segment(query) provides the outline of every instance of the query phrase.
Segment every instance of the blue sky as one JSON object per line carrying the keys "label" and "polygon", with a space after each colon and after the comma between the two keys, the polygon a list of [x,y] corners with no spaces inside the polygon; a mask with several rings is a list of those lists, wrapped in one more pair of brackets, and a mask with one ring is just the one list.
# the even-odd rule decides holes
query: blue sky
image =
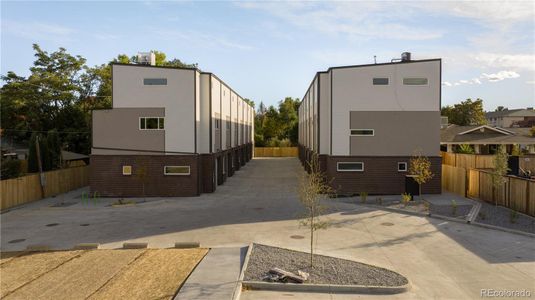
{"label": "blue sky", "polygon": [[36,43],[49,52],[65,47],[69,53],[85,57],[89,65],[106,63],[120,53],[132,55],[140,51],[158,50],[187,62],[197,62],[202,70],[214,72],[242,95],[258,103],[275,104],[286,96],[301,98],[315,73],[331,66],[372,63],[375,54],[378,62],[386,62],[406,51],[412,52],[415,59],[443,58],[443,104],[453,104],[470,97],[484,99],[485,110],[493,110],[498,104],[511,108],[535,106],[535,5],[532,1],[516,2],[319,2],[69,2],[1,2],[1,72],[14,71],[20,75],[27,75],[34,59],[31,44]]}

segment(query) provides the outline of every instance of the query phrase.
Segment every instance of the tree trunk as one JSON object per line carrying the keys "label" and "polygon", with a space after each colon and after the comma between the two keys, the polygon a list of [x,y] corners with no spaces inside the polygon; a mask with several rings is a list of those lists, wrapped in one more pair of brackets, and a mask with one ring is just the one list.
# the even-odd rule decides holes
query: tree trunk
{"label": "tree trunk", "polygon": [[310,225],[310,238],[311,242],[310,247],[310,266],[312,269],[313,265],[313,248],[314,230],[314,211],[312,208],[312,213]]}

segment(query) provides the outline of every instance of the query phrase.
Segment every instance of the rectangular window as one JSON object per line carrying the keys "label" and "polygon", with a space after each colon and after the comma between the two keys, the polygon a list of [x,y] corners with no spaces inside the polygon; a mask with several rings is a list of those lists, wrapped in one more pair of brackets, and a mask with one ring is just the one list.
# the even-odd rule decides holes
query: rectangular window
{"label": "rectangular window", "polygon": [[389,83],[389,78],[385,78],[379,77],[381,78],[373,78],[373,85],[388,85]]}
{"label": "rectangular window", "polygon": [[220,120],[219,119],[215,119],[215,129],[219,129],[220,127]]}
{"label": "rectangular window", "polygon": [[338,162],[337,165],[337,171],[340,172],[360,172],[364,171],[364,163],[362,162]]}
{"label": "rectangular window", "polygon": [[428,83],[428,79],[426,78],[403,78],[403,84],[406,85],[427,85]]}
{"label": "rectangular window", "polygon": [[132,175],[132,167],[130,166],[125,165],[123,166],[122,167],[122,174],[125,175]]}
{"label": "rectangular window", "polygon": [[144,130],[163,130],[164,128],[164,119],[166,118],[160,117],[140,117],[140,120],[139,129]]}
{"label": "rectangular window", "polygon": [[407,170],[407,163],[405,162],[398,162],[398,171],[401,172],[406,172]]}
{"label": "rectangular window", "polygon": [[164,166],[164,175],[190,175],[190,166]]}
{"label": "rectangular window", "polygon": [[144,82],[143,80],[144,85],[167,85],[167,78],[144,78]]}
{"label": "rectangular window", "polygon": [[351,135],[354,136],[374,136],[374,129],[351,129]]}

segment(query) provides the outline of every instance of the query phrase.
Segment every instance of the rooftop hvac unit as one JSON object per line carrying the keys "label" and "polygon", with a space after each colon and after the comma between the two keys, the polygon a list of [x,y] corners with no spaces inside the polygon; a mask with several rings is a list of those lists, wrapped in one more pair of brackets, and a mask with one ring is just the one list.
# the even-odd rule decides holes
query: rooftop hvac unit
{"label": "rooftop hvac unit", "polygon": [[446,116],[441,116],[441,129],[446,128],[447,128],[449,124],[448,123],[448,117]]}
{"label": "rooftop hvac unit", "polygon": [[155,54],[152,52],[139,52],[137,56],[138,65],[139,64],[146,65],[150,65],[154,66],[155,64]]}
{"label": "rooftop hvac unit", "polygon": [[402,62],[411,61],[411,53],[409,52],[403,52],[401,55],[401,60]]}

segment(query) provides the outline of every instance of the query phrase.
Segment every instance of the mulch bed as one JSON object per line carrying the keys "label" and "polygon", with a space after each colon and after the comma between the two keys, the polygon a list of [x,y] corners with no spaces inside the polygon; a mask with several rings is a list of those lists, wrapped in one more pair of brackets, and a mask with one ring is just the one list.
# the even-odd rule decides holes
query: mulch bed
{"label": "mulch bed", "polygon": [[522,231],[535,234],[535,218],[519,213],[513,214],[513,211],[507,208],[501,206],[497,206],[487,203],[482,203],[482,206],[477,217],[475,221],[481,223],[496,226],[498,226],[510,229]]}
{"label": "mulch bed", "polygon": [[407,278],[395,272],[382,268],[353,261],[332,257],[320,255],[314,255],[314,268],[310,268],[310,254],[292,250],[258,244],[254,244],[245,273],[244,281],[266,281],[266,276],[271,268],[279,268],[296,274],[300,271],[309,273],[309,279],[304,283],[321,284],[352,285],[395,287],[404,285],[408,283]]}

